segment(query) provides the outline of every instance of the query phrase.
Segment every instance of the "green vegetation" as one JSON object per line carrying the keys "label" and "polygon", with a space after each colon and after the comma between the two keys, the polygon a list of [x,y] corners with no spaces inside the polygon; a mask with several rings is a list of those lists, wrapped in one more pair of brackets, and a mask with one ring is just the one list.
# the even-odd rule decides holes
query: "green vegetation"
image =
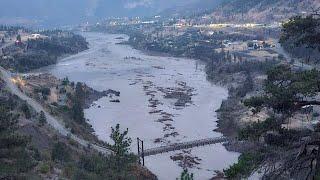
{"label": "green vegetation", "polygon": [[104,96],[99,92],[94,90],[83,83],[77,82],[79,83],[70,82],[67,76],[61,80],[56,86],[56,89],[59,94],[60,98],[57,103],[47,104],[50,109],[51,113],[57,115],[61,116],[65,122],[65,127],[70,128],[71,132],[89,141],[98,142],[97,137],[92,134],[93,130],[90,124],[86,120],[84,114],[84,109],[88,107],[89,101],[91,101],[93,97],[98,98]]}
{"label": "green vegetation", "polygon": [[70,81],[69,81],[68,77],[65,77],[62,81],[62,85],[66,86],[69,85]]}
{"label": "green vegetation", "polygon": [[51,154],[51,159],[54,161],[66,162],[70,160],[70,153],[69,153],[70,151],[67,146],[63,143],[62,142],[58,142],[54,144],[53,147]]}
{"label": "green vegetation", "polygon": [[41,110],[39,117],[39,125],[42,126],[46,124],[47,122],[47,120],[44,112],[42,111]]}
{"label": "green vegetation", "polygon": [[79,101],[74,101],[74,103],[71,110],[73,120],[74,120],[79,123],[83,124],[85,121],[84,115],[83,108],[80,103]]}
{"label": "green vegetation", "polygon": [[[307,130],[297,130],[284,128],[283,124],[290,123],[290,119],[295,113],[304,111],[309,107],[320,105],[317,96],[320,90],[320,72],[317,70],[293,71],[289,66],[281,65],[267,72],[267,78],[264,84],[264,93],[254,96],[244,101],[245,105],[252,108],[253,112],[256,113],[266,108],[270,110],[271,117],[264,121],[260,122],[255,122],[240,130],[239,135],[239,139],[254,141],[258,144],[262,142],[264,151],[262,154],[262,160],[268,162],[273,161],[281,164],[278,167],[270,172],[265,176],[272,179],[280,175],[294,177],[298,175],[309,176],[305,171],[309,171],[313,173],[312,177],[314,176],[314,172],[318,171],[319,167],[305,167],[305,169],[300,168],[298,164],[306,164],[311,163],[319,158],[318,154],[318,150],[308,153],[298,153],[301,152],[308,152],[308,148],[313,147],[318,141],[318,134],[317,136],[318,127],[315,127],[315,132]],[[238,173],[242,174],[248,170],[241,167],[242,166],[253,167],[239,161],[240,167],[234,166],[235,170],[230,173],[231,177]]]}
{"label": "green vegetation", "polygon": [[14,106],[10,106],[17,101],[10,101],[14,99],[8,99],[4,101],[1,101],[0,106],[0,167],[0,179],[12,179],[23,178],[36,164],[35,158],[33,156],[33,151],[28,147],[29,142],[29,138],[28,138],[17,133],[17,123],[18,115],[12,112],[14,110]]}
{"label": "green vegetation", "polygon": [[[3,88],[0,91],[0,179],[43,179],[54,174],[60,179],[81,179],[85,180],[100,179],[108,179],[112,180],[127,179],[155,179],[155,177],[144,169],[141,169],[137,163],[137,157],[129,152],[129,147],[131,143],[131,139],[127,137],[128,130],[121,132],[119,125],[114,128],[111,136],[114,140],[114,144],[109,145],[116,153],[109,155],[101,154],[90,148],[84,147],[73,141],[56,134],[56,132],[46,126],[42,126],[45,122],[45,113],[43,112],[37,115],[34,110],[16,96],[12,95]],[[30,120],[27,125],[21,126],[17,122],[25,120],[25,112],[29,112]],[[0,86],[3,87],[3,82],[0,78]],[[39,122],[40,126],[35,125]]]}
{"label": "green vegetation", "polygon": [[127,162],[134,160],[132,155],[129,154],[129,152],[130,146],[132,141],[131,138],[127,137],[128,133],[128,129],[123,132],[121,132],[119,123],[118,123],[114,129],[112,126],[112,132],[110,136],[110,137],[113,142],[113,144],[108,144],[109,149],[113,151],[114,152],[112,156],[113,156],[115,160],[115,164],[117,168],[117,172],[118,170],[120,172],[121,169],[127,169]]}
{"label": "green vegetation", "polygon": [[22,40],[21,35],[19,33],[16,38],[17,41],[21,42]]}
{"label": "green vegetation", "polygon": [[281,124],[273,117],[272,117],[262,122],[255,122],[249,125],[245,128],[240,130],[239,135],[240,140],[251,140],[258,141],[260,137],[269,131],[279,131],[281,127],[280,126]]}
{"label": "green vegetation", "polygon": [[[4,56],[0,56],[0,65],[5,68],[10,69],[21,72],[25,72],[30,70],[39,68],[45,66],[55,64],[57,61],[58,57],[69,54],[74,54],[84,50],[88,48],[88,44],[85,39],[81,36],[70,32],[64,31],[49,31],[37,32],[44,36],[40,38],[34,39],[30,39],[21,42],[22,38],[20,34],[17,34],[17,31],[20,30],[29,31],[23,29],[15,28],[14,27],[12,31],[9,27],[4,29],[9,29],[5,32],[10,36],[16,35],[16,39],[22,43],[13,45],[3,48],[3,52]],[[35,32],[29,32],[32,33],[37,33]]]}
{"label": "green vegetation", "polygon": [[184,169],[182,173],[181,172],[180,180],[194,180],[194,176],[193,173],[189,173],[188,170],[189,169]]}
{"label": "green vegetation", "polygon": [[50,88],[42,87],[40,88],[36,88],[34,89],[34,93],[40,93],[41,94],[43,99],[46,100],[48,99],[46,98],[50,95],[51,91]]}
{"label": "green vegetation", "polygon": [[51,168],[49,164],[48,163],[44,163],[40,165],[39,170],[41,174],[48,174],[50,172]]}
{"label": "green vegetation", "polygon": [[319,33],[320,25],[320,20],[319,15],[314,15],[310,15],[305,17],[299,16],[294,17],[290,19],[287,23],[283,24],[280,40],[281,45],[290,53],[295,57],[301,58],[303,62],[308,63],[315,63],[315,64],[319,63],[320,47],[320,31]]}
{"label": "green vegetation", "polygon": [[305,45],[308,47],[314,48],[318,48],[320,51],[320,33],[318,30],[320,26],[319,21],[320,23],[320,19],[311,15],[306,17],[297,16],[290,19],[287,23],[283,24],[282,32],[280,40],[280,44],[281,43],[287,47],[286,43],[290,42],[289,47],[300,46]]}
{"label": "green vegetation", "polygon": [[247,178],[255,168],[257,168],[260,163],[261,159],[261,157],[257,154],[248,153],[244,153],[240,155],[240,156],[237,163],[229,167],[228,169],[224,170],[225,176],[229,179],[238,179]]}
{"label": "green vegetation", "polygon": [[267,72],[268,77],[265,83],[265,91],[264,95],[259,96],[251,98],[245,101],[245,105],[255,108],[260,109],[264,107],[272,108],[276,112],[289,116],[306,106],[311,105],[320,105],[320,102],[316,100],[310,100],[315,97],[320,90],[319,83],[320,85],[320,72],[314,69],[314,70],[295,72],[290,69],[290,67],[284,66],[279,66]]}
{"label": "green vegetation", "polygon": [[72,97],[72,100],[73,104],[71,110],[72,118],[77,122],[82,124],[85,123],[84,113],[83,111],[85,103],[85,93],[83,88],[84,88],[82,83],[78,82],[76,85],[76,88],[74,97]]}
{"label": "green vegetation", "polygon": [[31,117],[31,112],[29,108],[29,107],[26,102],[24,102],[21,107],[21,109],[24,114],[26,119],[30,119]]}
{"label": "green vegetation", "polygon": [[157,36],[153,36],[149,34],[145,35],[145,34],[138,31],[131,27],[119,27],[119,31],[126,33],[130,35],[128,42],[131,45],[135,48],[154,52],[167,53],[174,56],[180,56],[193,58],[203,60],[210,62],[212,59],[216,60],[221,58],[221,55],[226,55],[217,53],[213,50],[224,47],[222,41],[228,40],[231,41],[242,41],[247,40],[262,39],[257,36],[252,36],[241,34],[232,34],[221,32],[217,32],[211,35],[202,34],[200,30],[189,29],[181,35],[173,35],[163,36],[158,34],[162,32],[160,27],[158,32],[156,29],[152,34],[157,34]]}
{"label": "green vegetation", "polygon": [[[87,180],[94,179],[124,179],[130,177],[128,169],[120,169],[120,170],[115,166],[114,165],[114,159],[110,157],[107,157],[99,155],[93,155],[89,156],[81,156],[80,160],[76,167],[78,168],[74,171],[73,178],[71,179],[89,179]],[[123,162],[124,164],[129,162]]]}
{"label": "green vegetation", "polygon": [[49,31],[50,32],[41,32],[42,34],[46,34],[51,38],[38,39],[34,39],[28,40],[27,45],[28,50],[38,51],[42,51],[47,52],[50,57],[50,55],[55,56],[61,56],[65,54],[74,54],[86,49],[88,44],[84,38],[82,36],[78,35],[68,32],[61,32],[62,36],[57,33]]}
{"label": "green vegetation", "polygon": [[[128,130],[121,132],[120,129],[120,125],[118,125],[114,128],[112,128],[112,132],[110,136],[114,143],[115,144],[109,144],[108,146],[114,153],[111,155],[106,156],[101,154],[88,154],[82,155],[76,164],[75,167],[71,161],[64,169],[64,174],[68,177],[72,179],[120,179],[137,179],[136,175],[132,175],[132,170],[133,166],[136,166],[137,158],[133,155],[129,153],[129,148],[131,143],[131,139],[127,136]],[[62,144],[59,145],[59,148],[53,148],[60,152],[54,153],[60,155],[59,159],[65,161],[70,158],[67,157],[61,157],[61,154],[66,152],[69,150],[62,148]]]}

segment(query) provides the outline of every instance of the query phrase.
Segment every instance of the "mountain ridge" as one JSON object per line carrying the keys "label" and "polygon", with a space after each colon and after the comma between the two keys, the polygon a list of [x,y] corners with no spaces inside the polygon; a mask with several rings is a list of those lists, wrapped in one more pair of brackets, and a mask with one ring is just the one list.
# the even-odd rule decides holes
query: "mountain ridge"
{"label": "mountain ridge", "polygon": [[220,7],[209,13],[210,20],[217,22],[241,22],[250,23],[248,22],[257,23],[267,23],[280,22],[285,21],[291,17],[297,15],[307,14],[307,13],[312,11],[313,8],[320,7],[320,0],[263,0],[259,1],[253,0],[226,0]]}

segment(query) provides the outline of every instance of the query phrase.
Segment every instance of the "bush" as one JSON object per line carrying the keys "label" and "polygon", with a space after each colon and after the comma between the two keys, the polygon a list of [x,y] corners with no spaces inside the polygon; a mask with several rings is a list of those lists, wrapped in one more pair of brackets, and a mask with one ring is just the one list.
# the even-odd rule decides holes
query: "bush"
{"label": "bush", "polygon": [[269,118],[262,122],[255,122],[243,129],[239,131],[239,138],[242,140],[246,140],[250,139],[257,140],[264,134],[269,131],[279,131],[281,128],[281,123],[278,122],[276,118],[272,117]]}
{"label": "bush", "polygon": [[50,88],[49,88],[43,87],[45,88],[41,88],[41,92],[43,96],[49,96],[51,92]]}
{"label": "bush", "polygon": [[39,172],[43,174],[48,174],[49,173],[51,169],[49,164],[48,163],[45,163],[41,164],[39,168]]}
{"label": "bush", "polygon": [[56,142],[58,143],[55,143],[51,153],[51,157],[53,161],[57,161],[66,162],[70,160],[70,156],[69,151],[67,147],[64,143],[60,142]]}
{"label": "bush", "polygon": [[250,174],[256,167],[261,158],[261,156],[256,154],[246,153],[242,154],[241,154],[238,159],[238,163],[235,164],[229,167],[228,169],[224,170],[224,172],[227,178],[230,179],[240,179],[248,177]]}
{"label": "bush", "polygon": [[65,177],[70,179],[73,175],[75,173],[75,169],[74,164],[69,164],[65,166],[63,170],[63,174]]}

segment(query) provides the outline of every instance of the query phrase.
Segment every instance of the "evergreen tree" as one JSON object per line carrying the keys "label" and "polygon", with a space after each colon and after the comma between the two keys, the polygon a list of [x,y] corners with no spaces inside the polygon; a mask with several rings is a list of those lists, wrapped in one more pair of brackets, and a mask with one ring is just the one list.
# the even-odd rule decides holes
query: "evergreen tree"
{"label": "evergreen tree", "polygon": [[24,179],[24,173],[29,171],[34,165],[34,160],[27,150],[27,146],[29,141],[25,136],[22,136],[16,133],[17,127],[17,116],[11,113],[7,107],[0,105],[0,150],[1,154],[0,159],[0,179],[6,179],[10,177],[9,179]]}
{"label": "evergreen tree", "polygon": [[80,123],[84,123],[85,119],[84,116],[83,107],[82,107],[80,102],[78,101],[80,100],[74,99],[74,100],[73,104],[74,103],[71,110],[72,117],[76,122]]}
{"label": "evergreen tree", "polygon": [[20,42],[22,41],[21,35],[19,35],[21,34],[17,35],[16,40]]}
{"label": "evergreen tree", "polygon": [[320,18],[311,15],[306,17],[298,16],[292,18],[287,22],[283,24],[282,33],[281,31],[280,43],[285,46],[288,42],[291,46],[288,47],[300,46],[304,45],[308,47],[314,48],[318,48],[319,51],[320,49],[320,32],[316,30],[320,29]]}
{"label": "evergreen tree", "polygon": [[76,122],[80,123],[84,123],[84,121],[85,121],[83,108],[85,104],[85,93],[83,89],[83,84],[79,82],[76,85],[75,93],[73,97],[72,96],[73,105],[71,110],[72,112],[72,117]]}
{"label": "evergreen tree", "polygon": [[66,162],[70,160],[70,155],[68,147],[62,142],[56,142],[53,147],[51,154],[52,161],[53,160],[55,161]]}
{"label": "evergreen tree", "polygon": [[66,86],[67,85],[71,82],[69,81],[68,77],[65,77],[62,82],[62,85]]}
{"label": "evergreen tree", "polygon": [[0,106],[0,134],[2,135],[6,133],[11,133],[16,129],[16,125],[17,121],[13,114],[9,112],[8,108],[4,107],[5,106]]}
{"label": "evergreen tree", "polygon": [[80,105],[83,106],[84,106],[85,100],[85,93],[83,87],[84,87],[82,83],[78,82],[76,85],[75,93],[75,97],[78,102],[79,100]]}
{"label": "evergreen tree", "polygon": [[29,108],[27,104],[28,103],[23,103],[22,107],[21,105],[21,110],[22,110],[26,118],[26,119],[30,119],[31,117],[31,113]]}
{"label": "evergreen tree", "polygon": [[42,111],[41,110],[39,118],[39,122],[40,126],[42,126],[47,123],[47,120],[44,112]]}
{"label": "evergreen tree", "polygon": [[189,173],[188,170],[189,169],[184,169],[182,173],[181,172],[180,180],[193,180],[194,178],[194,177],[193,173]]}
{"label": "evergreen tree", "polygon": [[314,100],[317,95],[320,91],[320,71],[316,70],[301,71],[297,72],[293,72],[290,67],[282,65],[275,68],[267,72],[267,79],[264,85],[265,93],[262,95],[253,97],[244,101],[245,105],[259,110],[264,107],[272,108],[275,112],[290,116],[295,112],[302,109],[305,106],[311,105],[318,106],[320,105],[320,101]]}
{"label": "evergreen tree", "polygon": [[117,171],[119,172],[121,168],[126,168],[125,166],[127,165],[130,158],[129,149],[130,151],[130,146],[132,142],[131,138],[127,136],[128,134],[128,129],[127,129],[123,132],[121,132],[119,123],[118,123],[114,129],[112,126],[112,132],[110,136],[110,137],[113,142],[113,144],[108,144],[109,149],[113,151],[113,157],[114,155]]}

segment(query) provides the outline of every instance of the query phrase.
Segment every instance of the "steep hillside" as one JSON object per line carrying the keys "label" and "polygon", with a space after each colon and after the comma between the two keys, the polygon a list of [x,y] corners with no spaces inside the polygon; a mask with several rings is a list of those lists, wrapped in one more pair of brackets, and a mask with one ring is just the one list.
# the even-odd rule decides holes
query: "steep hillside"
{"label": "steep hillside", "polygon": [[80,179],[84,180],[101,179],[108,179],[112,180],[125,179],[131,179],[152,180],[157,178],[146,169],[138,165],[134,157],[130,155],[130,159],[122,160],[120,170],[116,165],[116,158],[112,156],[105,156],[95,151],[89,147],[83,147],[68,137],[64,137],[57,133],[46,121],[46,116],[39,113],[24,101],[10,92],[6,87],[6,82],[2,79],[2,75],[0,72],[0,179],[7,180],[30,179],[34,180],[43,179]]}
{"label": "steep hillside", "polygon": [[223,0],[201,0],[199,1],[193,1],[193,2],[182,5],[181,4],[170,8],[168,8],[161,12],[161,15],[166,16],[187,16],[198,15],[203,14],[207,12],[211,12],[215,10],[220,5],[225,1]]}
{"label": "steep hillside", "polygon": [[210,20],[217,22],[244,22],[265,23],[280,22],[286,20],[291,17],[295,15],[302,14],[312,11],[312,8],[319,7],[320,5],[320,0],[263,0],[259,1],[255,0],[226,0],[221,6],[213,11],[210,15]]}

